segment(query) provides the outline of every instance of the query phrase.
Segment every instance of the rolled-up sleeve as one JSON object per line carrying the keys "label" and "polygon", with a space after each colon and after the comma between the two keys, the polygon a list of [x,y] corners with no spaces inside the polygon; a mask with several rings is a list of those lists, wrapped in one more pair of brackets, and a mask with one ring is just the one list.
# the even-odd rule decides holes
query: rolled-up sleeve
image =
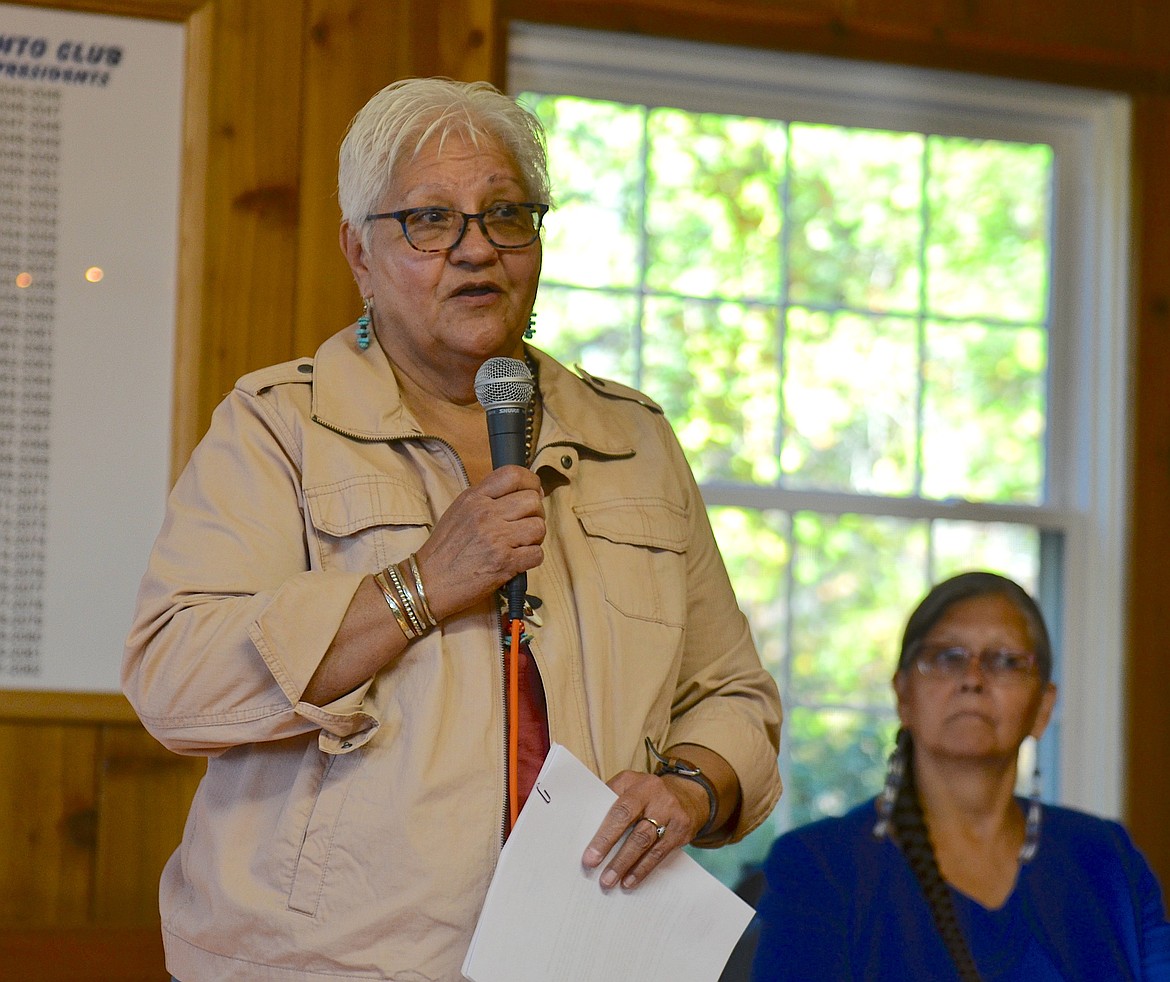
{"label": "rolled-up sleeve", "polygon": [[302,694],[328,649],[362,579],[363,573],[311,570],[300,476],[299,439],[292,426],[254,394],[236,389],[217,408],[208,433],[196,449],[169,497],[166,517],[143,577],[123,662],[122,687],[148,730],[163,744],[177,753],[214,756],[240,744],[280,740],[320,728],[323,749],[338,753],[362,743],[379,723],[366,704],[369,682],[322,708],[303,703]]}

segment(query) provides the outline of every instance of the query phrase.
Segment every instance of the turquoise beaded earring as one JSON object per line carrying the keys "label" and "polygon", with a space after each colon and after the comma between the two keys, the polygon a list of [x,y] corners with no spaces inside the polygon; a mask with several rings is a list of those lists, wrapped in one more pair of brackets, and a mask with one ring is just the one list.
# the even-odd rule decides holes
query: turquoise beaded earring
{"label": "turquoise beaded earring", "polygon": [[535,335],[536,312],[532,311],[530,314],[528,324],[523,336],[526,339],[530,339]]}
{"label": "turquoise beaded earring", "polygon": [[369,349],[371,338],[371,333],[370,329],[371,323],[372,298],[367,297],[363,299],[363,312],[357,321],[356,335],[358,347],[363,351]]}

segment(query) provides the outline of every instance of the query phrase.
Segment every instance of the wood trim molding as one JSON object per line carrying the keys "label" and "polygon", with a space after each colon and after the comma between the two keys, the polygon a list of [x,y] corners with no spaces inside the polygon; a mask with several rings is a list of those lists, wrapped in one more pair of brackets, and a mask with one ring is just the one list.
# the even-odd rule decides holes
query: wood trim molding
{"label": "wood trim molding", "polygon": [[1170,827],[1166,820],[1166,804],[1170,797],[1170,782],[1165,765],[1170,747],[1170,664],[1165,655],[1170,629],[1170,607],[1166,602],[1165,558],[1170,547],[1170,404],[1165,383],[1170,373],[1170,198],[1165,177],[1170,165],[1170,96],[1141,96],[1134,99],[1133,146],[1134,283],[1135,346],[1132,355],[1134,386],[1132,449],[1132,498],[1128,601],[1126,779],[1127,820],[1132,834],[1164,882],[1170,884]]}
{"label": "wood trim molding", "polygon": [[165,971],[161,924],[156,923],[144,926],[100,925],[37,927],[6,925],[0,928],[0,956],[3,960],[7,979],[35,979],[39,982],[72,982],[80,977],[92,982],[127,982],[131,980],[164,979],[169,974]]}
{"label": "wood trim molding", "polygon": [[85,13],[104,14],[173,21],[184,21],[209,0],[4,0],[18,5],[42,7],[50,9]]}
{"label": "wood trim molding", "polygon": [[178,268],[177,272],[173,394],[169,472],[173,484],[202,433],[200,410],[200,353],[202,349],[202,302],[205,278],[205,240],[209,151],[210,87],[208,83],[213,69],[213,22],[216,0],[201,0],[198,6],[193,6],[186,23],[186,48],[182,137],[182,168],[180,180]]}
{"label": "wood trim molding", "polygon": [[0,690],[0,722],[104,723],[141,725],[135,712],[122,693],[105,693],[17,690]]}
{"label": "wood trim molding", "polygon": [[995,75],[1095,88],[1170,93],[1170,48],[1152,42],[1168,17],[1142,0],[1127,0],[1117,12],[1117,18],[1126,18],[1133,37],[1128,45],[1108,44],[1093,37],[1085,2],[1060,16],[1077,28],[1078,44],[1021,28],[1021,10],[1036,18],[1045,16],[1045,5],[1037,2],[1019,4],[1014,18],[1003,4],[981,17],[964,15],[954,3],[922,9],[908,2],[844,4],[830,0],[720,0],[590,0],[497,0],[502,25],[514,20],[683,39]]}

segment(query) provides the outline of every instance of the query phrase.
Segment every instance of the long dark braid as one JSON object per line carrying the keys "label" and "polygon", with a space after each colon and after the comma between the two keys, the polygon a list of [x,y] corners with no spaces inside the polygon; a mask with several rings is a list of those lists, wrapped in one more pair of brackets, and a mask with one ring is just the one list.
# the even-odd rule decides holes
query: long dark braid
{"label": "long dark braid", "polygon": [[918,796],[913,764],[913,742],[908,730],[899,729],[896,752],[901,752],[904,763],[904,772],[893,806],[891,821],[894,837],[906,858],[927,899],[935,925],[963,982],[981,982],[980,975],[958,920],[950,889],[942,877]]}

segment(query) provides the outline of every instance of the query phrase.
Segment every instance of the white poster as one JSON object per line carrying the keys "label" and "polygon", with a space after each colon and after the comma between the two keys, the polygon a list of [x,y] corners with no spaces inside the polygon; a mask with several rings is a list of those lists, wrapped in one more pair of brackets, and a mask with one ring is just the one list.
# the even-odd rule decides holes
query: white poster
{"label": "white poster", "polygon": [[172,407],[184,38],[181,24],[65,12],[0,3],[0,689],[117,691],[120,659],[140,577],[163,514],[167,488]]}

